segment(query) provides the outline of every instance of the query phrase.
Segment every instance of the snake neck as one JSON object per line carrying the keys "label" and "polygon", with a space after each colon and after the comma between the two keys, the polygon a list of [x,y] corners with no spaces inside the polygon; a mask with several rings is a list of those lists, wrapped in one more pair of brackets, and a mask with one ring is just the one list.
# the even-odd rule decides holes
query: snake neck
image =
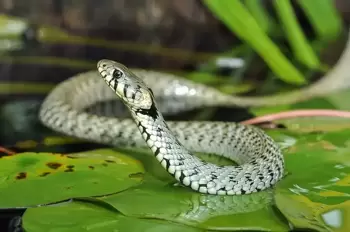
{"label": "snake neck", "polygon": [[197,157],[191,154],[191,152],[178,140],[165,121],[162,114],[158,110],[154,103],[151,108],[146,110],[131,110],[131,113],[143,138],[146,142],[148,147],[150,148],[157,159],[166,170],[178,180],[186,185],[186,177],[192,174],[195,168],[204,165],[205,163]]}
{"label": "snake neck", "polygon": [[179,151],[183,154],[190,154],[189,150],[183,147],[183,146],[170,129],[165,121],[163,116],[157,108],[154,102],[150,108],[151,109],[130,109],[132,117],[136,123],[139,130],[143,138],[146,142],[149,147],[155,154],[157,157],[158,153],[157,148],[161,149],[161,144],[166,145],[166,148],[171,148],[175,145],[179,146]]}

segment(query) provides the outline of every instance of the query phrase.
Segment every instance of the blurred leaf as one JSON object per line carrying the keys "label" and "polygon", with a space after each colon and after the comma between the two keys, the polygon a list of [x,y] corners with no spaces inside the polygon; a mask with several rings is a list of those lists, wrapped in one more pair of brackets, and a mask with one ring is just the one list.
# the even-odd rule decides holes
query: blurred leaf
{"label": "blurred leaf", "polygon": [[[94,38],[83,36],[73,35],[59,28],[53,27],[47,24],[43,23],[35,26],[38,26],[37,31],[35,28],[37,39],[40,43],[55,44],[64,44],[87,45],[112,49],[116,49],[124,51],[130,51],[138,53],[156,54],[162,56],[183,59],[191,59],[195,61],[205,61],[220,54],[209,53],[201,52],[193,53],[193,51],[157,46],[149,46],[149,44],[143,44],[130,41],[113,41],[104,39]],[[19,39],[30,26],[26,19],[19,17],[15,17],[4,14],[0,14],[0,38],[7,39]]]}
{"label": "blurred leaf", "polygon": [[[56,57],[52,56],[22,56],[18,55],[14,56],[4,55],[0,55],[0,60],[2,63],[19,64],[29,64],[33,65],[37,64],[42,65],[70,68],[86,69],[90,69],[95,68],[95,62],[88,61],[76,59]],[[50,83],[46,84],[42,83],[34,83],[40,86],[36,88],[29,86],[29,92],[33,92],[38,91],[38,93],[42,93],[46,89],[48,90],[50,87]],[[8,86],[15,91],[21,90],[21,85],[25,84],[25,82],[20,84],[10,83],[12,85]],[[1,91],[5,92],[4,91],[7,86],[1,87]]]}
{"label": "blurred leaf", "polygon": [[270,16],[264,7],[263,1],[251,0],[243,0],[245,1],[241,1],[245,4],[246,7],[264,32],[268,34],[273,33],[276,27],[275,23]]}
{"label": "blurred leaf", "polygon": [[[257,116],[260,116],[277,113],[284,111],[297,110],[306,109],[304,110],[313,109],[326,109],[345,110],[349,110],[350,106],[347,101],[343,101],[349,97],[350,91],[342,91],[327,96],[322,98],[315,98],[305,101],[289,105],[280,105],[272,107],[263,107],[251,108],[250,112]],[[274,120],[274,123],[279,124],[283,124],[288,130],[302,132],[304,133],[316,131],[328,131],[341,130],[346,129],[350,127],[349,119],[340,117],[311,116],[313,117],[297,117],[285,119],[278,119]]]}
{"label": "blurred leaf", "polygon": [[278,124],[282,124],[291,131],[295,131],[299,132],[308,133],[323,131],[335,131],[347,129],[350,129],[350,122],[349,118],[333,117],[322,117],[317,116],[313,117],[298,117],[294,118],[286,119],[275,120],[274,123]]}
{"label": "blurred leaf", "polygon": [[316,54],[311,46],[308,42],[304,35],[304,34],[299,25],[292,6],[289,0],[281,0],[277,1],[273,1],[275,7],[278,15],[283,25],[284,32],[285,32],[295,56],[299,61],[308,67],[312,69],[318,69],[320,66],[320,62]]}
{"label": "blurred leaf", "polygon": [[139,42],[127,41],[120,41],[122,40],[115,41],[103,39],[81,36],[74,35],[70,34],[59,28],[48,26],[43,25],[39,28],[38,32],[39,38],[37,39],[43,43],[52,44],[58,44],[65,43],[63,44],[84,45],[88,45],[96,47],[112,49],[117,49],[120,51],[126,51],[144,54],[149,54],[168,57],[179,59],[182,59],[198,61],[205,61],[216,56],[221,54],[200,52],[196,52],[180,49],[164,47],[157,45],[150,45],[145,43],[143,44]]}
{"label": "blurred leaf", "polygon": [[350,90],[342,90],[344,91],[340,91],[327,95],[325,98],[337,109],[342,110],[346,110],[350,111],[350,101],[344,99],[350,99]]}
{"label": "blurred leaf", "polygon": [[53,84],[41,83],[25,82],[13,83],[13,81],[5,82],[7,81],[1,81],[0,84],[0,94],[30,94],[37,93],[35,94],[42,93],[47,93],[51,90],[52,90],[55,85]]}
{"label": "blurred leaf", "polygon": [[[307,100],[288,105],[280,105],[269,107],[255,107],[250,109],[250,112],[257,116],[281,112],[282,111],[294,110],[299,109],[340,109],[333,104],[332,101],[328,99],[328,96],[320,98],[312,98],[309,100]],[[334,96],[338,94],[337,92]]]}
{"label": "blurred leaf", "polygon": [[[289,105],[281,105],[270,107],[259,107],[251,108],[250,111],[253,114],[257,116],[261,116],[269,114],[278,113],[284,111],[306,109],[326,109],[345,110],[350,110],[350,106],[349,101],[344,101],[344,99],[350,98],[350,91],[344,90],[345,91],[336,92],[328,95],[324,97],[316,98],[304,101]],[[274,120],[274,122],[278,124],[282,124],[290,130],[302,132],[322,131],[326,131],[341,130],[346,129],[350,126],[348,118],[334,117],[324,117],[315,116],[311,117],[298,117],[286,119],[282,119]]]}
{"label": "blurred leaf", "polygon": [[211,11],[233,32],[239,37],[254,48],[265,61],[276,75],[283,81],[293,84],[304,84],[306,81],[304,77],[288,60],[281,52],[278,47],[272,42],[255,20],[240,1],[224,0],[205,0],[204,2]]}
{"label": "blurred leaf", "polygon": [[0,38],[13,39],[19,39],[21,35],[25,32],[28,27],[28,23],[27,21],[20,18],[15,17],[3,14],[0,14]]}
{"label": "blurred leaf", "polygon": [[107,150],[96,150],[92,151],[74,154],[67,156],[59,154],[39,153],[22,153],[11,156],[5,156],[0,159],[0,208],[29,207],[41,204],[46,204],[76,197],[98,196],[118,192],[138,184],[142,181],[143,166],[137,161],[125,155]]}
{"label": "blurred leaf", "polygon": [[315,30],[319,40],[324,41],[328,41],[336,39],[341,33],[343,27],[342,18],[335,6],[335,1],[331,0],[304,1],[300,0],[296,1],[304,11],[310,22]]}

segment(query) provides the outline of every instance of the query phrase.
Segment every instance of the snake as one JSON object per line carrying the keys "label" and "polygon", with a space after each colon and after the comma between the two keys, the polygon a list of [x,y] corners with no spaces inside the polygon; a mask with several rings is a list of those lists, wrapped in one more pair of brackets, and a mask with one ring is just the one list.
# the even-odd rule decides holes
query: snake
{"label": "snake", "polygon": [[[230,122],[206,121],[166,121],[163,116],[164,112],[171,113],[187,109],[215,105],[226,105],[230,103],[231,96],[226,95],[211,87],[197,83],[168,74],[139,69],[130,69],[122,64],[112,60],[103,59],[97,62],[97,70],[80,73],[58,84],[45,98],[39,110],[39,117],[42,123],[53,130],[68,135],[98,143],[115,146],[149,148],[160,165],[180,184],[202,194],[217,195],[236,195],[249,194],[265,190],[272,187],[283,178],[285,166],[283,154],[278,144],[264,131],[257,127]],[[88,107],[98,103],[117,99],[123,103],[131,117],[127,118],[104,116],[85,111]],[[210,153],[233,160],[238,165],[218,165],[199,158],[194,152]],[[157,99],[163,99],[162,103],[158,104]]]}

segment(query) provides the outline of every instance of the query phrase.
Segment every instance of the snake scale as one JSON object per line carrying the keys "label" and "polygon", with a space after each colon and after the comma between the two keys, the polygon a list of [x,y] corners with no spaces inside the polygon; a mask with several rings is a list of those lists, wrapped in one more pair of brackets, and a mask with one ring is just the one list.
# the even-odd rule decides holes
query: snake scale
{"label": "snake scale", "polygon": [[[197,192],[216,195],[234,195],[247,194],[264,190],[271,187],[283,177],[284,171],[284,160],[279,146],[263,131],[256,127],[228,122],[196,121],[165,121],[161,112],[175,112],[181,110],[212,105],[220,105],[235,104],[230,102],[231,96],[223,94],[212,88],[167,74],[136,69],[130,69],[119,63],[109,60],[100,60],[97,65],[98,72],[92,71],[80,74],[62,82],[51,91],[42,104],[39,114],[40,119],[44,125],[58,132],[99,143],[117,146],[132,147],[149,147],[160,164],[180,183],[191,188]],[[84,111],[88,106],[113,99],[121,99],[131,114],[132,118],[109,117],[98,115]],[[225,166],[220,166],[201,160],[190,152],[200,152],[216,154],[234,160],[239,165]],[[163,98],[164,103],[158,106],[156,99]],[[166,103],[171,98],[172,104]]]}

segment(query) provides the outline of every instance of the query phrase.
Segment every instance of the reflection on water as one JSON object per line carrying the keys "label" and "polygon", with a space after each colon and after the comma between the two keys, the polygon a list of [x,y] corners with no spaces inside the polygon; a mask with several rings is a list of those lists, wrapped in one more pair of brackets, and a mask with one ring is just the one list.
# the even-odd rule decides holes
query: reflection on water
{"label": "reflection on water", "polygon": [[342,227],[343,223],[343,213],[342,211],[338,209],[334,209],[334,210],[329,211],[322,214],[321,216],[325,223],[327,225],[336,229],[340,229]]}
{"label": "reflection on water", "polygon": [[192,209],[189,211],[181,213],[178,217],[180,219],[184,219],[184,221],[188,221],[203,222],[211,218],[227,215],[244,214],[254,212],[266,207],[271,207],[273,199],[273,193],[270,191],[263,191],[265,192],[256,193],[248,195],[238,196],[224,196],[204,195],[200,195],[194,194],[191,199]]}
{"label": "reflection on water", "polygon": [[289,188],[290,191],[296,194],[304,193],[308,193],[309,191],[310,190],[301,187],[296,184],[295,183],[294,188]]}

